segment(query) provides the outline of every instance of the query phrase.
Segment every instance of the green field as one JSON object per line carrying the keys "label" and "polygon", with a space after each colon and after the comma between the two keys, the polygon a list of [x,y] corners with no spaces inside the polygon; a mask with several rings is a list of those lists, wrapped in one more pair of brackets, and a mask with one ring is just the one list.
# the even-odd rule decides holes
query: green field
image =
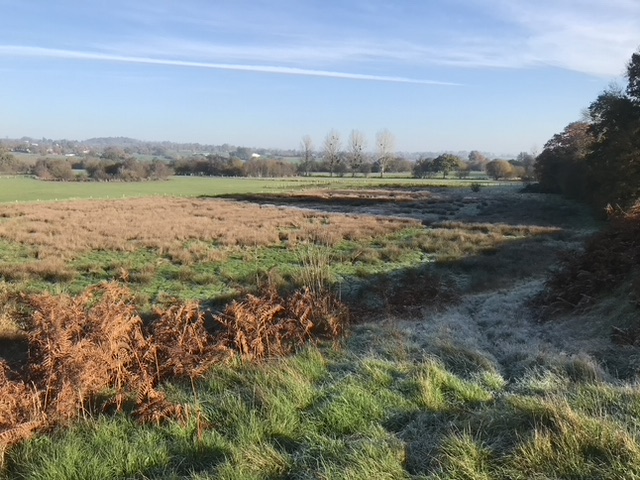
{"label": "green field", "polygon": [[0,202],[12,202],[78,199],[85,199],[130,198],[161,195],[172,196],[186,196],[215,195],[235,193],[249,193],[298,188],[313,183],[297,180],[262,180],[258,179],[230,178],[174,177],[167,181],[145,182],[47,182],[25,177],[5,177],[0,179]]}
{"label": "green field", "polygon": [[[365,188],[385,186],[418,187],[436,186],[453,187],[467,187],[472,180],[442,179],[431,179],[421,180],[405,177],[333,178],[321,177],[278,179],[200,177],[173,177],[167,181],[133,182],[48,182],[26,177],[0,177],[0,202],[48,201],[52,200],[85,199],[131,198],[150,196],[178,196],[185,197],[212,196],[228,194],[259,193],[293,190],[304,188]],[[483,181],[488,185],[495,185],[497,182]]]}

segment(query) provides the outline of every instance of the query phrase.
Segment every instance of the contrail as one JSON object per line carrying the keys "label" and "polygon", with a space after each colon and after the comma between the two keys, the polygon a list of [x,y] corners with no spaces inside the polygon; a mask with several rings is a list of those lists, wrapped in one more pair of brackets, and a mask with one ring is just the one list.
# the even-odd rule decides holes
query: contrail
{"label": "contrail", "polygon": [[289,75],[322,77],[355,80],[447,86],[462,86],[457,83],[418,79],[402,77],[373,75],[288,67],[259,65],[215,63],[165,59],[107,54],[96,52],[92,52],[38,47],[7,45],[0,45],[0,55],[11,56],[20,56],[58,58],[97,61],[105,61],[156,65],[239,71]]}

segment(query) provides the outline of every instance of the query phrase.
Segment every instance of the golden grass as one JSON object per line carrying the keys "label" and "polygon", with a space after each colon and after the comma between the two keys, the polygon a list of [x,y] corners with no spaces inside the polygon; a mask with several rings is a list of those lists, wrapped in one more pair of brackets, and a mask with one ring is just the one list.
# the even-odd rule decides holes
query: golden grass
{"label": "golden grass", "polygon": [[108,201],[80,201],[26,205],[0,205],[0,238],[30,247],[38,259],[49,258],[72,259],[86,252],[98,250],[119,251],[134,251],[140,249],[152,249],[181,263],[188,263],[215,258],[210,245],[233,246],[264,246],[311,241],[334,245],[345,239],[358,240],[386,234],[417,224],[417,221],[379,218],[368,216],[351,216],[315,213],[298,210],[264,207],[227,201],[207,199],[146,198]]}

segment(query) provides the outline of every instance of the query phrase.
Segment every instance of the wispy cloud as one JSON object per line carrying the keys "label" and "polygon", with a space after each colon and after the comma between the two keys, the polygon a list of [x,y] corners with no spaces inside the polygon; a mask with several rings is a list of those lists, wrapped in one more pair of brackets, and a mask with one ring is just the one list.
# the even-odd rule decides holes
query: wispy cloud
{"label": "wispy cloud", "polygon": [[[461,0],[434,0],[430,2],[394,2],[354,0],[335,2],[280,0],[240,0],[213,5],[205,0],[184,0],[180,2],[129,2],[114,0],[96,14],[94,6],[73,9],[74,16],[84,10],[84,18],[104,17],[105,29],[81,29],[81,20],[55,29],[47,45],[54,48],[12,47],[15,55],[60,57],[99,61],[112,61],[327,77],[362,80],[446,85],[451,82],[424,80],[415,77],[433,78],[437,67],[476,69],[491,68],[517,69],[547,67],[570,70],[596,77],[610,78],[621,73],[627,60],[640,43],[640,0]],[[13,42],[23,45],[43,45],[40,36],[17,37]],[[380,76],[349,72],[383,72]],[[62,2],[69,10],[75,2],[67,0]],[[49,7],[52,14],[59,9],[57,4]],[[83,51],[74,51],[75,45],[84,45]],[[67,15],[62,14],[59,20],[64,22]]]}
{"label": "wispy cloud", "polygon": [[[534,2],[526,0],[467,0],[472,3],[480,4],[497,19],[516,28],[519,33],[513,38],[500,38],[499,31],[494,39],[487,38],[477,39],[468,53],[479,63],[496,60],[515,67],[551,66],[602,77],[618,76],[624,69],[625,63],[640,44],[640,2],[633,0],[538,0]],[[484,55],[481,48],[490,46],[490,55]]]}
{"label": "wispy cloud", "polygon": [[204,62],[135,56],[114,55],[97,52],[47,48],[27,46],[0,45],[0,55],[6,55],[26,57],[40,57],[79,60],[116,62],[181,67],[187,67],[207,69],[240,71],[287,75],[307,76],[354,80],[431,85],[454,86],[461,86],[457,83],[395,76],[375,75],[335,71],[264,65],[233,64]]}
{"label": "wispy cloud", "polygon": [[441,66],[460,68],[509,68],[514,69],[548,67],[570,70],[601,78],[617,76],[623,71],[625,63],[640,43],[640,2],[635,0],[539,0],[533,3],[528,0],[458,0],[460,4],[480,12],[482,18],[464,17],[470,28],[459,29],[447,24],[430,24],[427,7],[413,6],[412,16],[404,16],[404,25],[385,28],[355,19],[341,30],[337,25],[325,25],[332,33],[323,35],[312,17],[288,20],[287,28],[274,30],[285,38],[264,34],[265,26],[248,28],[247,39],[210,38],[205,40],[186,35],[163,37],[150,35],[119,44],[99,45],[99,49],[116,55],[121,52],[142,57],[168,56],[189,61],[243,63],[268,63],[324,70],[340,70],[343,65],[365,66],[382,63],[399,67],[427,68]]}

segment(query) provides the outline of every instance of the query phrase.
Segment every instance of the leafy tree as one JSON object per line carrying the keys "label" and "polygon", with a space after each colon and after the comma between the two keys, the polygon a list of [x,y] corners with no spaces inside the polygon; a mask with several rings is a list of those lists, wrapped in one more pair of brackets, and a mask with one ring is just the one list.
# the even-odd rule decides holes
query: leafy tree
{"label": "leafy tree", "polygon": [[118,179],[124,181],[140,181],[148,177],[147,169],[144,164],[132,157],[129,157],[121,163],[121,166],[117,174]]}
{"label": "leafy tree", "polygon": [[104,164],[100,160],[95,158],[85,160],[85,170],[89,178],[96,181],[103,181],[109,179],[104,169]]}
{"label": "leafy tree", "polygon": [[28,167],[25,163],[21,161],[12,154],[4,150],[0,149],[0,172],[3,173],[13,174],[18,173],[23,173],[28,171]]}
{"label": "leafy tree", "polygon": [[344,175],[348,172],[349,168],[349,167],[346,162],[343,155],[342,154],[340,161],[337,162],[334,169],[334,173],[335,173],[340,177],[344,177]]}
{"label": "leafy tree", "polygon": [[456,171],[456,174],[458,178],[463,179],[469,177],[471,170],[471,168],[469,164],[464,162],[461,162],[458,167]]}
{"label": "leafy tree", "polygon": [[251,159],[253,151],[249,148],[247,147],[239,147],[234,151],[229,154],[233,157],[234,157],[238,158],[242,160],[247,161]]}
{"label": "leafy tree", "polygon": [[117,147],[111,146],[106,147],[101,155],[101,158],[114,161],[122,160],[130,156],[122,149]]}
{"label": "leafy tree", "polygon": [[[206,158],[208,162],[207,169],[209,176],[221,176],[225,177],[241,176],[245,176],[245,163],[240,159],[233,157],[227,157],[220,155],[208,155]],[[259,159],[251,159],[254,160],[261,160]]]}
{"label": "leafy tree", "polygon": [[42,180],[65,181],[70,181],[75,179],[75,175],[68,161],[61,159],[54,159],[52,160],[44,158],[39,158],[33,168],[33,174]]}
{"label": "leafy tree", "polygon": [[431,158],[422,158],[416,161],[412,169],[412,173],[413,177],[418,178],[425,178],[430,177],[437,172],[434,165],[434,160]]}
{"label": "leafy tree", "polygon": [[577,198],[585,198],[586,192],[586,158],[590,151],[593,139],[590,127],[586,122],[572,122],[560,133],[553,136],[545,145],[543,150],[536,160],[534,167],[535,173],[542,188],[546,191],[565,194]]}
{"label": "leafy tree", "polygon": [[402,156],[394,155],[387,164],[386,172],[404,173],[411,172],[412,170],[413,163]]}
{"label": "leafy tree", "polygon": [[631,61],[629,65],[629,83],[626,93],[616,88],[611,88],[601,94],[589,107],[589,113],[591,120],[590,130],[594,138],[594,144],[588,159],[589,177],[588,185],[591,199],[595,205],[602,206],[611,203],[627,206],[634,202],[640,195],[640,98],[630,96],[629,92],[635,95],[639,93],[637,87],[640,82],[637,65]]}
{"label": "leafy tree", "polygon": [[534,164],[535,166],[535,156],[529,153],[525,152],[520,152],[516,158],[516,166],[522,167],[523,171],[523,176],[525,180],[531,180],[535,175]]}
{"label": "leafy tree", "polygon": [[174,173],[172,168],[165,162],[159,159],[154,158],[148,167],[147,172],[147,177],[153,180],[165,180],[169,177]]}
{"label": "leafy tree", "polygon": [[449,153],[444,153],[435,158],[433,162],[435,171],[442,172],[444,179],[452,171],[456,170],[462,163],[461,159],[457,156]]}
{"label": "leafy tree", "polygon": [[636,104],[640,103],[640,51],[632,54],[632,56],[627,66],[627,76],[628,82],[626,92],[630,99]]}
{"label": "leafy tree", "polygon": [[537,158],[534,168],[542,187],[550,191],[556,191],[587,200],[599,208],[609,204],[617,204],[625,208],[640,199],[640,52],[635,52],[627,65],[627,89],[611,86],[597,97],[588,108],[588,122],[575,122],[567,126],[562,133],[554,135]]}
{"label": "leafy tree", "polygon": [[362,173],[366,178],[371,173],[372,169],[372,163],[365,158],[365,160],[362,164],[360,168],[360,173]]}
{"label": "leafy tree", "polygon": [[486,164],[486,173],[494,179],[496,180],[513,177],[514,173],[514,168],[508,161],[504,160],[492,160]]}

